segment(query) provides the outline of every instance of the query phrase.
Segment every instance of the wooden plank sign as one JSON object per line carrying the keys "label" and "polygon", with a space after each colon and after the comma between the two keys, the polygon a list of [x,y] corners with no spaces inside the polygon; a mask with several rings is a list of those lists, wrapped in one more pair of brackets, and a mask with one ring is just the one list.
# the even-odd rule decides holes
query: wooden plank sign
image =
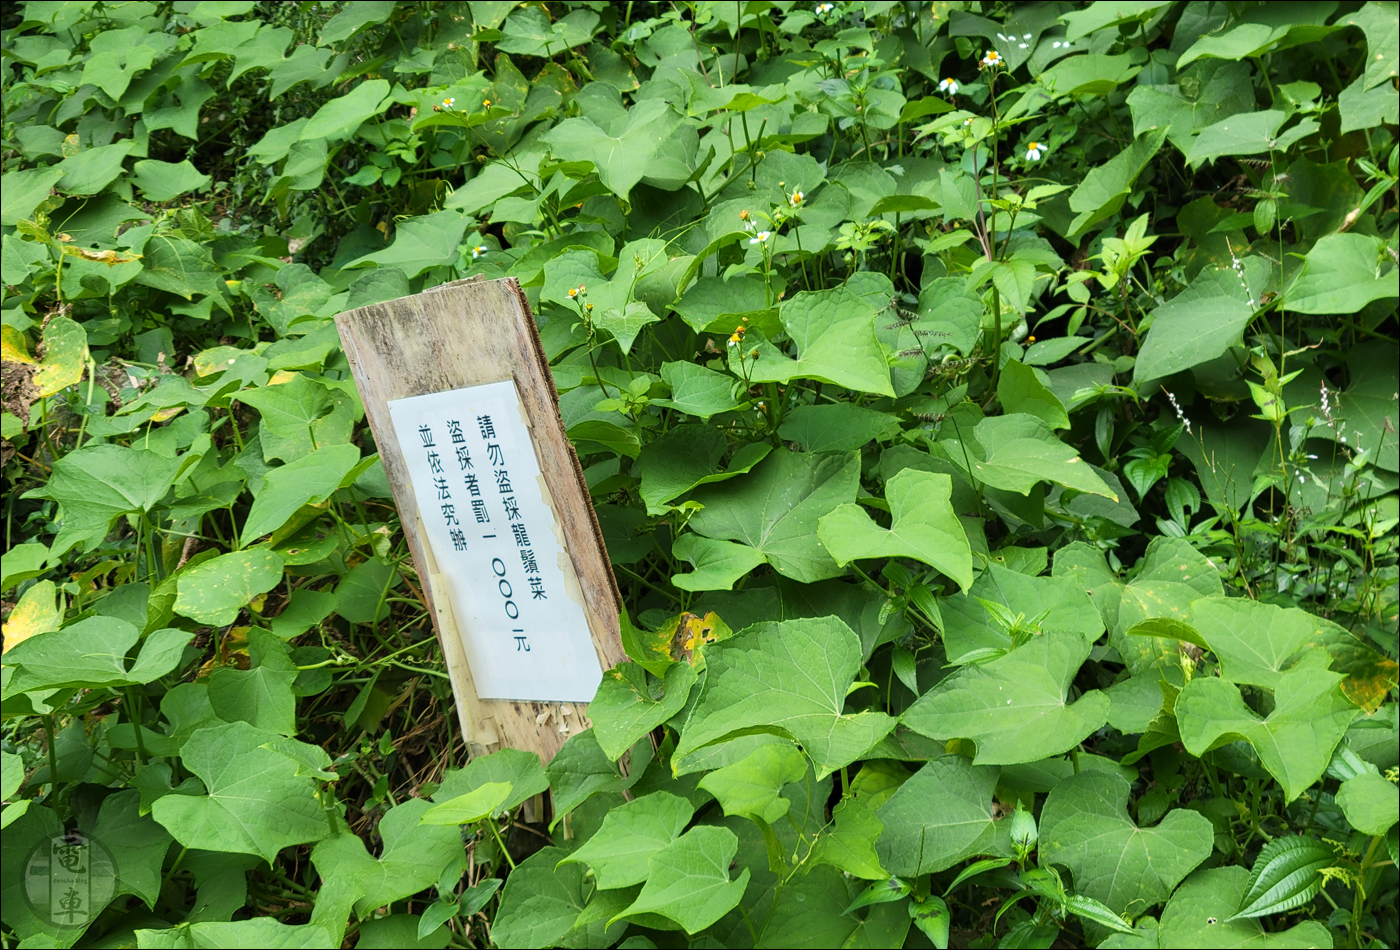
{"label": "wooden plank sign", "polygon": [[570,734],[588,727],[586,709],[606,669],[625,659],[619,628],[620,598],[579,464],[558,412],[557,397],[527,301],[514,278],[491,281],[459,280],[418,294],[340,314],[335,320],[388,478],[448,668],[462,729],[474,754],[504,746],[536,751],[548,762]]}

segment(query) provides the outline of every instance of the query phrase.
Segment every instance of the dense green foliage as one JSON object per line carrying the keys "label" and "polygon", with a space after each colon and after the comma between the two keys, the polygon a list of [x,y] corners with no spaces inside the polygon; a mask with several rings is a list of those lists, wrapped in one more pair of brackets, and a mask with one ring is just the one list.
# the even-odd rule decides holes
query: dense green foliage
{"label": "dense green foliage", "polygon": [[[31,2],[3,12],[4,681],[4,946],[783,946],[1396,946],[1397,933],[1397,165],[1397,4],[1389,2],[473,3]],[[627,663],[604,677],[590,719],[546,769],[530,752],[469,753],[377,452],[331,318],[474,274],[518,279],[532,306],[623,594]],[[87,927],[59,927],[24,898],[30,849],[65,829],[78,829],[111,850],[119,885]]]}

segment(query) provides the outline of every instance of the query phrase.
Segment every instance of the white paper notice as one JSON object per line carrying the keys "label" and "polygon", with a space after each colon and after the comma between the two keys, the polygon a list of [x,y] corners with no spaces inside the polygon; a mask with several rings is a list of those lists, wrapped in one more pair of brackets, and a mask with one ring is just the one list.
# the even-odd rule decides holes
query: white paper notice
{"label": "white paper notice", "polygon": [[567,593],[562,565],[568,557],[557,531],[553,510],[545,501],[539,465],[514,382],[507,381],[389,401],[388,406],[433,556],[444,579],[478,696],[485,699],[591,702],[603,674],[581,604]]}

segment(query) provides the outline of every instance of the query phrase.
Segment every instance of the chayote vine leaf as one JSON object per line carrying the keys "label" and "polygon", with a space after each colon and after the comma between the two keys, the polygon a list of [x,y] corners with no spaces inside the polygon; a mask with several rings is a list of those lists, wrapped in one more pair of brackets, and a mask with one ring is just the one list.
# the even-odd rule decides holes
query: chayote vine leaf
{"label": "chayote vine leaf", "polygon": [[175,611],[181,615],[209,625],[224,626],[234,623],[242,609],[257,597],[271,590],[282,581],[283,559],[267,548],[255,548],[220,555],[190,568],[179,575]]}
{"label": "chayote vine leaf", "polygon": [[911,878],[948,869],[969,856],[985,853],[1011,853],[1009,837],[999,838],[994,813],[993,792],[998,782],[999,769],[974,765],[964,756],[946,755],[930,761],[903,783],[875,813],[884,826],[875,846],[881,865],[892,874]]}
{"label": "chayote vine leaf", "polygon": [[859,459],[855,453],[804,454],[778,448],[742,478],[697,490],[692,499],[704,506],[690,521],[691,529],[709,538],[741,542],[759,552],[779,573],[808,584],[844,573],[818,539],[818,521],[842,504],[855,501],[859,478]]}
{"label": "chayote vine leaf", "polygon": [[892,729],[896,721],[882,712],[844,713],[846,697],[862,661],[859,637],[836,616],[757,624],[706,649],[707,675],[672,758],[680,762],[687,754],[737,733],[760,731],[784,736],[797,742],[817,766],[819,778],[857,759]]}
{"label": "chayote vine leaf", "polygon": [[879,527],[859,505],[844,504],[818,520],[818,537],[839,565],[866,558],[909,557],[933,566],[954,580],[965,590],[972,585],[972,557],[965,531],[950,503],[952,489],[951,476],[905,469],[886,483],[885,492],[892,518],[890,529]]}
{"label": "chayote vine leaf", "polygon": [[1273,711],[1266,717],[1259,716],[1245,702],[1238,687],[1220,678],[1198,676],[1186,685],[1176,700],[1175,711],[1183,745],[1195,757],[1234,741],[1245,740],[1253,746],[1265,768],[1281,783],[1287,801],[1295,799],[1322,776],[1334,749],[1359,711],[1342,693],[1339,685],[1344,675],[1325,670],[1329,657],[1319,650],[1277,678]]}
{"label": "chayote vine leaf", "polygon": [[1213,852],[1214,828],[1203,815],[1183,808],[1170,811],[1158,826],[1142,829],[1126,814],[1131,785],[1121,776],[1103,771],[1087,771],[1069,777],[1052,789],[1041,814],[1039,847],[1042,862],[1066,865],[1073,873],[1076,892],[1102,902],[1115,913],[1136,917],[1167,899],[1178,883]]}
{"label": "chayote vine leaf", "polygon": [[561,865],[573,862],[589,865],[599,889],[623,888],[642,883],[650,876],[649,859],[678,838],[694,813],[694,806],[684,798],[660,790],[636,799],[608,812],[600,828],[578,849],[560,861]]}
{"label": "chayote vine leaf", "polygon": [[204,782],[207,794],[196,796],[176,794],[162,796],[152,804],[152,815],[183,847],[259,855],[270,863],[283,847],[319,841],[329,833],[326,814],[316,794],[315,779],[301,776],[296,760],[267,748],[270,742],[287,740],[242,722],[214,725],[194,731],[181,749],[184,767]]}
{"label": "chayote vine leaf", "polygon": [[738,848],[738,838],[728,829],[710,826],[701,826],[692,829],[650,855],[645,885],[633,903],[614,917],[613,921],[643,914],[657,914],[680,925],[689,934],[697,933],[720,919],[739,903],[749,882],[750,870],[745,867],[734,881],[730,879],[729,866]]}
{"label": "chayote vine leaf", "polygon": [[1086,691],[1072,705],[1067,698],[1068,687],[1091,649],[1079,633],[1047,631],[1031,637],[1028,643],[981,665],[966,666],[928,692],[906,711],[900,722],[917,732],[938,739],[970,739],[975,743],[977,764],[1002,765],[1036,761],[1072,749],[1106,722],[1110,699],[1099,690]]}

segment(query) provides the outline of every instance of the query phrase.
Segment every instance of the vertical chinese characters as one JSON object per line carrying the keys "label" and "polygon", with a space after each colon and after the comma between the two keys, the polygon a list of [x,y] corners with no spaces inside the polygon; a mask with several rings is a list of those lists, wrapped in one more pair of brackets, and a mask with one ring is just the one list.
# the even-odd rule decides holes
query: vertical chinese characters
{"label": "vertical chinese characters", "polygon": [[427,460],[441,514],[448,531],[454,550],[460,552],[467,550],[467,543],[464,531],[457,517],[449,483],[445,473],[443,460],[437,449],[434,433],[429,425],[419,425],[418,431]]}
{"label": "vertical chinese characters", "polygon": [[495,440],[495,428],[490,414],[477,416],[478,427],[486,444],[488,459],[492,467],[492,472],[510,530],[533,600],[546,600],[548,596],[529,534],[529,530],[516,497],[503,447]]}

